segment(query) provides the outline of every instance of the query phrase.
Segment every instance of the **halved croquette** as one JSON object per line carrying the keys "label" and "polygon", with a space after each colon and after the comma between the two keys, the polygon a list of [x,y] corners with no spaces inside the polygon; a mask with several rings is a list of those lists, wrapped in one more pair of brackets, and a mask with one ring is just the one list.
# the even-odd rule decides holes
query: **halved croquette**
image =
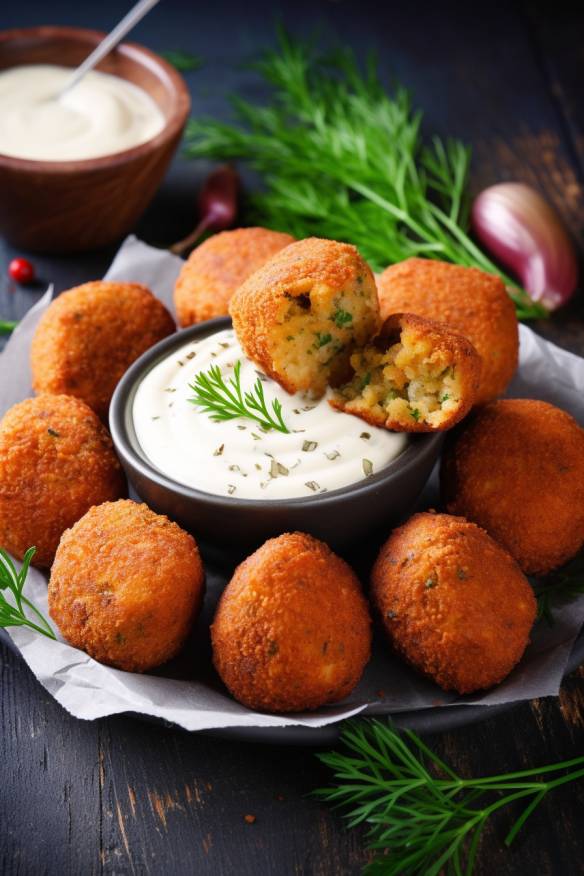
{"label": "halved croquette", "polygon": [[444,325],[409,314],[395,314],[386,320],[380,333],[366,346],[352,354],[350,363],[354,373],[352,379],[340,387],[329,401],[333,407],[360,417],[373,425],[397,431],[424,432],[448,429],[463,418],[473,405],[480,380],[480,358],[470,342]]}
{"label": "halved croquette", "polygon": [[338,381],[345,371],[352,351],[367,341],[379,328],[379,308],[375,283],[371,270],[354,246],[329,240],[310,238],[292,244],[273,257],[238,289],[230,302],[230,311],[236,333],[244,351],[264,372],[279,382],[288,392],[309,391],[318,397],[323,394],[328,383]]}
{"label": "halved croquette", "polygon": [[479,269],[429,259],[411,258],[387,268],[378,279],[378,285],[381,315],[383,319],[394,313],[408,312],[444,323],[470,340],[482,359],[482,372],[476,403],[481,405],[504,392],[517,366],[519,345],[518,324],[513,304],[500,278]]}

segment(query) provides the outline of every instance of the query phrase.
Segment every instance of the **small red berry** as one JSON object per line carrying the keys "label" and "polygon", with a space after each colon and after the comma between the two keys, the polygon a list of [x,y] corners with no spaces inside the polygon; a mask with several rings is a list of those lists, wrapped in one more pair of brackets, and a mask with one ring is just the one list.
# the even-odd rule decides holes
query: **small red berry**
{"label": "small red berry", "polygon": [[33,266],[27,259],[20,257],[14,259],[9,263],[8,272],[10,277],[20,284],[25,285],[29,283],[34,279],[35,273]]}

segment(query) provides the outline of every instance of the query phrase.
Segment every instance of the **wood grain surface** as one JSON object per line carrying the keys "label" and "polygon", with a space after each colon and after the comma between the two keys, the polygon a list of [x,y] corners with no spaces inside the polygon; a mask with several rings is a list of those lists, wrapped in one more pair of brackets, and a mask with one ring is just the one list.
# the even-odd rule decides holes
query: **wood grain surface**
{"label": "wood grain surface", "polygon": [[[0,874],[199,874],[251,876],[258,874],[358,874],[368,859],[361,830],[348,830],[340,815],[309,797],[311,790],[327,781],[327,771],[316,761],[312,749],[241,744],[150,725],[127,716],[87,723],[70,718],[39,686],[26,666],[9,651],[0,650]],[[584,256],[584,106],[582,95],[584,13],[560,2],[494,2],[485,7],[454,3],[383,4],[367,1],[275,3],[268,16],[263,3],[216,2],[207,6],[168,0],[136,30],[135,39],[156,50],[185,49],[205,55],[205,68],[188,76],[195,113],[227,114],[226,93],[238,87],[254,98],[258,93],[253,75],[237,66],[271,38],[274,18],[280,16],[292,29],[305,34],[319,24],[323,35],[349,40],[361,54],[377,48],[387,81],[394,75],[413,90],[416,103],[426,109],[425,130],[463,138],[473,146],[472,189],[507,178],[534,183],[558,208]],[[565,681],[560,697],[522,704],[503,715],[426,740],[462,774],[475,775],[530,767],[581,754],[584,746],[584,672],[582,668]],[[501,845],[512,814],[502,814],[485,832],[475,873],[481,876],[522,876],[527,873],[561,876],[584,873],[584,782],[555,791],[536,811],[510,851]],[[44,282],[55,281],[58,290],[103,275],[115,248],[80,257],[33,257],[41,282],[34,288],[18,289],[6,278],[5,267],[15,251],[5,246],[0,257],[0,317],[17,319],[39,298]],[[178,159],[137,231],[148,242],[167,245],[193,227],[196,188],[209,167],[204,163],[190,164]],[[581,292],[572,305],[535,329],[562,346],[584,356],[583,298]],[[51,4],[51,22],[108,28],[120,15],[115,0],[83,5],[58,0]],[[29,2],[2,11],[1,26],[32,25],[50,17],[43,3]]]}

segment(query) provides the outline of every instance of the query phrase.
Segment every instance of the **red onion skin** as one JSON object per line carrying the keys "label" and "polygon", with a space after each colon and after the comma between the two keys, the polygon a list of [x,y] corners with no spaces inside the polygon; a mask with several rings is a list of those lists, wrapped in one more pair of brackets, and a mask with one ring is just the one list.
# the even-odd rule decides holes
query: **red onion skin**
{"label": "red onion skin", "polygon": [[223,165],[211,173],[207,179],[200,193],[198,204],[201,221],[207,220],[206,229],[215,231],[224,230],[232,226],[237,215],[239,180],[237,172],[229,165]]}
{"label": "red onion skin", "polygon": [[498,260],[516,274],[532,299],[540,302],[550,310],[555,310],[566,303],[572,296],[578,282],[578,263],[573,245],[558,215],[537,191],[522,183],[503,183],[486,188],[474,201],[471,217],[473,229],[477,237]]}
{"label": "red onion skin", "polygon": [[237,215],[240,183],[238,174],[231,165],[222,165],[211,173],[207,178],[199,194],[198,205],[200,219],[194,230],[186,237],[171,246],[170,250],[178,255],[182,255],[192,248],[203,234],[209,231],[216,232],[228,229],[233,226]]}

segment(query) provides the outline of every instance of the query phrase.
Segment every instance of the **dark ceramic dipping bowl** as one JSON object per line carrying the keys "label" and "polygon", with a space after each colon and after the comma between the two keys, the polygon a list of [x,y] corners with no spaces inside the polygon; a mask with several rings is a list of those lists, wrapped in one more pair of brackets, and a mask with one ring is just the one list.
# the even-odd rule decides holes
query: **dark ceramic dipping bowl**
{"label": "dark ceramic dipping bowl", "polygon": [[426,482],[439,453],[442,435],[436,434],[411,436],[404,452],[379,473],[358,483],[320,495],[282,500],[254,500],[214,495],[182,485],[160,472],[144,455],[136,437],[132,416],[133,401],[138,385],[148,372],[171,353],[192,340],[199,340],[231,326],[230,318],[219,318],[188,328],[161,341],[140,357],[128,370],[116,388],[110,407],[110,429],[116,449],[126,472],[138,495],[156,511],[165,514],[199,537],[231,546],[252,547],[275,535],[296,530],[311,533],[338,550],[382,527],[387,531],[410,511]]}

